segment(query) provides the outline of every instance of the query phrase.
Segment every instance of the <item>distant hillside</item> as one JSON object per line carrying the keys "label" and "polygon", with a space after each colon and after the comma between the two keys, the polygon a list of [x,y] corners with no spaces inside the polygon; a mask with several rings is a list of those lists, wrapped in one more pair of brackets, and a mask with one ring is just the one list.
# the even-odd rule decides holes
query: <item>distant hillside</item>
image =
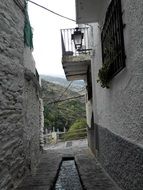
{"label": "distant hillside", "polygon": [[44,80],[40,81],[42,82],[42,97],[44,101],[45,104],[49,104],[48,103],[56,100],[63,99],[61,100],[71,97],[80,95],[76,92],[71,90],[70,89],[66,90],[66,87],[62,86],[61,85],[50,82]]}
{"label": "distant hillside", "polygon": [[[45,79],[43,80],[51,82],[57,84],[58,84],[65,87],[66,85],[67,87],[70,82],[71,81],[68,81],[64,78],[51,76],[45,75],[40,75],[41,79]],[[71,90],[74,91],[79,91],[83,89],[84,87],[84,81],[80,80],[78,81],[73,81],[71,86],[70,87]]]}
{"label": "distant hillside", "polygon": [[[44,125],[48,130],[52,130],[53,128],[58,129],[61,131],[63,131],[64,127],[68,129],[77,119],[85,118],[85,107],[84,98],[85,97],[81,98],[72,99],[60,102],[60,100],[63,100],[67,99],[71,97],[76,97],[80,95],[80,94],[74,91],[72,91],[69,89],[66,90],[66,88],[58,84],[56,84],[42,80],[42,98],[44,102]],[[59,102],[56,101],[58,101],[59,99]]]}

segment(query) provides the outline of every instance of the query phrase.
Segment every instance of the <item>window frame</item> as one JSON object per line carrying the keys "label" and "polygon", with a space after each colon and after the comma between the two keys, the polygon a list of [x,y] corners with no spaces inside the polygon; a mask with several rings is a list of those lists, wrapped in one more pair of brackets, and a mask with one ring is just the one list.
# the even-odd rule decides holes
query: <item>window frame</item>
{"label": "window frame", "polygon": [[125,66],[125,60],[126,56],[125,55],[124,36],[123,32],[124,28],[122,17],[122,11],[121,0],[112,0],[108,8],[106,15],[104,24],[101,35],[102,51],[102,58],[103,64],[109,63],[110,64],[109,71],[109,78],[110,80],[122,70]]}

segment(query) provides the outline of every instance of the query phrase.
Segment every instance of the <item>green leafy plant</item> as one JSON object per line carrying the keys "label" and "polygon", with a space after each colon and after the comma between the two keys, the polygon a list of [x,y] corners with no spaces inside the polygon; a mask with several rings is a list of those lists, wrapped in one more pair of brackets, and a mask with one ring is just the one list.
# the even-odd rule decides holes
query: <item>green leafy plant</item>
{"label": "green leafy plant", "polygon": [[110,73],[111,63],[109,62],[104,63],[103,65],[99,70],[98,74],[98,78],[97,82],[100,82],[101,86],[101,87],[105,88],[109,88],[110,76],[109,71]]}
{"label": "green leafy plant", "polygon": [[70,140],[77,139],[86,138],[87,136],[86,129],[87,125],[86,120],[85,118],[80,118],[82,119],[77,119],[71,126],[68,131],[64,136],[64,140]]}
{"label": "green leafy plant", "polygon": [[109,88],[109,83],[111,79],[110,73],[112,64],[114,59],[110,59],[110,55],[112,55],[112,57],[116,57],[118,53],[118,50],[114,48],[114,38],[109,36],[106,36],[106,42],[104,46],[106,46],[103,49],[104,59],[105,61],[102,66],[99,70],[98,74],[98,78],[97,83],[98,81],[101,85],[101,87],[105,88]]}

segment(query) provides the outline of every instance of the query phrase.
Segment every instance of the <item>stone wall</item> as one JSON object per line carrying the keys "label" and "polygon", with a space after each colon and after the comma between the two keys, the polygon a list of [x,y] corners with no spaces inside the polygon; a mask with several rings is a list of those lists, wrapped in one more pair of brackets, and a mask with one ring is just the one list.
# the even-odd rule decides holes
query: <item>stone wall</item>
{"label": "stone wall", "polygon": [[[124,36],[126,59],[126,67],[111,80],[110,85],[110,89],[105,89],[101,88],[99,83],[96,82],[98,78],[98,72],[102,65],[101,44],[100,40],[101,32],[100,28],[95,24],[92,25],[93,48],[95,51],[93,52],[92,63],[93,101],[94,122],[96,123],[99,128],[98,136],[99,138],[98,145],[99,143],[99,148],[98,152],[99,160],[112,177],[123,189],[130,190],[138,190],[143,189],[143,185],[141,182],[141,177],[143,174],[142,168],[143,162],[142,154],[143,142],[143,72],[143,66],[142,62],[143,58],[143,37],[142,33],[143,29],[143,17],[142,13],[143,7],[143,1],[141,0],[133,1],[135,0],[122,0],[123,19],[123,23],[126,24],[124,30]],[[94,140],[90,141],[94,143]]]}
{"label": "stone wall", "polygon": [[[24,19],[24,14],[22,10],[17,5],[13,0],[8,0],[4,1],[0,1],[0,177],[0,189],[3,190],[15,189],[15,188],[21,181],[25,175],[29,171],[34,172],[36,164],[37,164],[40,152],[39,149],[39,127],[39,88],[38,83],[35,76],[30,74],[30,71],[25,70],[24,63],[24,41],[23,37]],[[24,2],[24,0],[20,2]]]}
{"label": "stone wall", "polygon": [[32,74],[26,70],[25,73],[25,77],[23,99],[24,124],[23,133],[23,143],[26,155],[26,163],[27,167],[31,170],[32,173],[34,173],[36,168],[35,166],[37,165],[39,158],[40,152],[40,109],[39,90],[40,86],[39,85],[35,83],[33,78],[34,76],[36,82],[36,77]]}
{"label": "stone wall", "polygon": [[143,188],[143,182],[142,178],[143,174],[143,148],[140,146],[125,139],[120,136],[113,133],[107,129],[99,126],[99,146],[100,144],[99,150],[98,159],[102,165],[114,180],[120,186],[122,190],[142,190]]}

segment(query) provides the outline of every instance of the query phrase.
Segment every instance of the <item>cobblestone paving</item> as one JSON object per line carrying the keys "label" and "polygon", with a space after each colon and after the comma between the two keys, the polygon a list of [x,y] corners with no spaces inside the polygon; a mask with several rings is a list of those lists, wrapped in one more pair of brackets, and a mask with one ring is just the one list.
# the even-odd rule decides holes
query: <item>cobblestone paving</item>
{"label": "cobblestone paving", "polygon": [[[121,190],[121,189],[117,187],[115,183],[109,177],[101,167],[99,163],[95,158],[88,148],[86,141],[82,141],[78,140],[80,141],[73,141],[71,147],[66,147],[66,143],[60,144],[60,149],[59,146],[50,147],[46,147],[41,159],[41,161],[37,169],[36,175],[34,176],[27,176],[17,189],[18,190],[51,190],[60,164],[62,160],[62,157],[75,157],[75,159],[80,175],[85,190]],[[69,189],[64,189],[67,190]]]}

